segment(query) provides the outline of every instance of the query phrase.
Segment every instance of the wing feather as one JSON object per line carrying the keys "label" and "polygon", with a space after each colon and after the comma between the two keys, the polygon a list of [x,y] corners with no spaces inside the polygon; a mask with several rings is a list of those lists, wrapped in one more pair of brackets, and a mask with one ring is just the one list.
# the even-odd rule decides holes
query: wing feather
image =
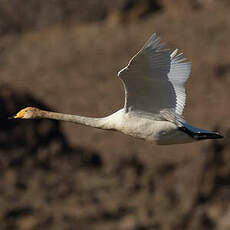
{"label": "wing feather", "polygon": [[127,66],[118,73],[119,78],[122,80],[125,90],[125,106],[126,111],[132,111],[146,113],[150,113],[154,115],[158,115],[165,111],[174,113],[178,116],[182,115],[185,103],[186,97],[184,85],[189,76],[191,68],[191,62],[185,62],[186,60],[182,53],[177,54],[177,49],[173,51],[164,49],[164,44],[160,42],[160,37],[156,38],[156,33],[154,33],[145,44],[141,50],[130,60]]}

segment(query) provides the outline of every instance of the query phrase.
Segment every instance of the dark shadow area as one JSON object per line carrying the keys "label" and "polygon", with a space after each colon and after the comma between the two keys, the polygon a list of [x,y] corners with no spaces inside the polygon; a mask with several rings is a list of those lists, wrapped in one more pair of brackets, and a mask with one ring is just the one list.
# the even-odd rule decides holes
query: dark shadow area
{"label": "dark shadow area", "polygon": [[[0,139],[1,163],[1,167],[4,168],[8,166],[18,168],[24,167],[27,161],[33,159],[35,166],[45,170],[51,169],[52,160],[59,156],[74,154],[75,156],[79,158],[76,164],[91,167],[95,167],[99,168],[103,165],[100,157],[97,153],[84,150],[81,148],[77,148],[70,146],[65,136],[62,132],[58,121],[45,119],[27,120],[8,119],[8,117],[13,115],[14,113],[27,106],[37,107],[46,110],[52,110],[31,95],[30,94],[22,93],[16,91],[7,86],[0,86]],[[16,185],[23,189],[24,185],[19,183]],[[12,154],[6,156],[4,152],[8,151]]]}
{"label": "dark shadow area", "polygon": [[230,64],[224,64],[216,66],[215,70],[215,74],[217,78],[222,79],[223,79],[229,76],[230,70]]}
{"label": "dark shadow area", "polygon": [[158,0],[129,0],[125,2],[123,7],[122,10],[123,14],[129,14],[131,11],[136,9],[138,12],[138,9],[142,9],[138,16],[138,17],[143,18],[144,18],[150,14],[159,12],[163,10],[163,4]]}
{"label": "dark shadow area", "polygon": [[8,211],[5,215],[6,222],[9,219],[16,219],[21,217],[24,216],[33,214],[33,210],[29,207],[25,207],[21,208],[16,208]]}

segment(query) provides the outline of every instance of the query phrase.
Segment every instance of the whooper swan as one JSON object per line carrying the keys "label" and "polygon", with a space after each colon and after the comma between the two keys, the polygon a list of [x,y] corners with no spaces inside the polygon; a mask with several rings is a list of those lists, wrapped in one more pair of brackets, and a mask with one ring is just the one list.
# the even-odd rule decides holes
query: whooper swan
{"label": "whooper swan", "polygon": [[128,135],[154,142],[161,145],[185,143],[208,139],[213,139],[224,138],[220,134],[193,127],[186,123],[182,116],[186,98],[184,84],[190,75],[191,63],[185,62],[186,58],[183,57],[182,53],[177,54],[177,49],[172,52],[167,49],[161,49],[165,46],[160,43],[160,38],[156,38],[156,33],[154,33],[139,52],[130,60],[127,66],[117,73],[123,84],[125,92],[125,103],[123,108],[112,114],[103,118],[93,118],[81,116],[58,113],[41,110],[33,107],[28,107],[18,112],[13,118],[30,119],[41,118],[45,118],[71,122],[101,129],[112,130],[116,130]]}

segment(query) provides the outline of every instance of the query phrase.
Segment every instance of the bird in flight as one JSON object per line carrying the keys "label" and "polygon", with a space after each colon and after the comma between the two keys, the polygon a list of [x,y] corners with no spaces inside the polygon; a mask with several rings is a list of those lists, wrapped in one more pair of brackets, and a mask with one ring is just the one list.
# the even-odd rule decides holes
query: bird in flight
{"label": "bird in flight", "polygon": [[150,141],[160,145],[178,144],[191,142],[208,139],[214,139],[223,138],[223,136],[215,132],[212,132],[194,127],[186,123],[182,115],[185,103],[186,97],[184,85],[189,76],[191,68],[191,63],[186,61],[182,53],[177,54],[177,49],[173,51],[164,48],[164,44],[161,43],[155,32],[136,55],[132,57],[127,66],[117,73],[123,84],[125,92],[125,100],[124,107],[111,115],[101,118],[97,118],[74,115],[45,111],[32,107],[28,107],[19,111],[13,118],[20,119],[26,119],[45,118],[71,122],[87,126],[108,130],[115,130],[134,137]]}

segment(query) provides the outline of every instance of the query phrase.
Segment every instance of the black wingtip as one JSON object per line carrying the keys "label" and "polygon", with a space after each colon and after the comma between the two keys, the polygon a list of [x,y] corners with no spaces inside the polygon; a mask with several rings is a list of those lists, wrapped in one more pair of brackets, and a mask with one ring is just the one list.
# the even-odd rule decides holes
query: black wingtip
{"label": "black wingtip", "polygon": [[214,132],[194,132],[183,126],[178,128],[180,129],[180,130],[186,133],[193,138],[197,140],[213,139],[220,139],[224,138],[224,136],[218,133]]}
{"label": "black wingtip", "polygon": [[223,136],[218,133],[213,133],[215,132],[211,133],[212,132],[208,133],[197,133],[192,137],[198,140],[211,139],[220,139],[224,138]]}
{"label": "black wingtip", "polygon": [[220,139],[224,138],[224,136],[218,133],[215,133],[216,137],[213,139]]}

